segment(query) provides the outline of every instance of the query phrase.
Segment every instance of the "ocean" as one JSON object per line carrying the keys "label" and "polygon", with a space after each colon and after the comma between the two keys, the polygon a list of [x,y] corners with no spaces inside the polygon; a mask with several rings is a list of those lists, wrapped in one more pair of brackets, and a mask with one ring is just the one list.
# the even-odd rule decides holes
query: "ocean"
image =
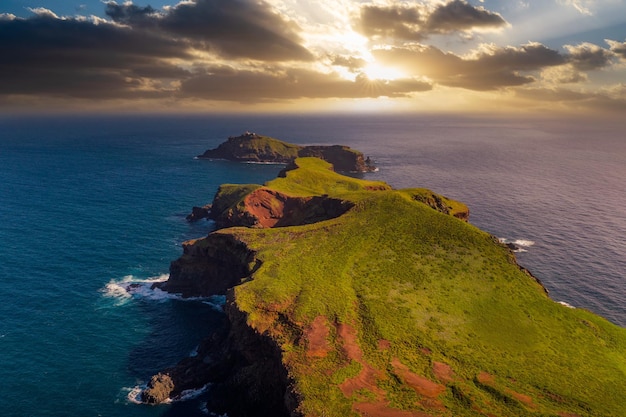
{"label": "ocean", "polygon": [[[189,223],[184,219],[193,206],[209,203],[221,183],[261,183],[274,178],[283,166],[198,160],[193,157],[246,130],[301,144],[345,144],[362,151],[376,162],[380,171],[363,175],[366,179],[383,180],[396,188],[425,187],[469,205],[471,223],[518,247],[517,260],[543,282],[554,300],[596,312],[616,324],[626,327],[626,139],[623,124],[542,119],[526,120],[465,118],[458,116],[409,115],[241,116],[198,116],[0,117],[0,415],[13,417],[42,416],[155,416],[188,417],[212,415],[204,406],[203,395],[166,405],[148,406],[134,403],[134,393],[151,375],[190,354],[220,318],[221,299],[184,300],[148,289],[152,281],[166,279],[169,263],[181,254],[181,242],[206,235],[214,227],[210,221]],[[133,297],[123,289],[130,281],[144,285]]]}

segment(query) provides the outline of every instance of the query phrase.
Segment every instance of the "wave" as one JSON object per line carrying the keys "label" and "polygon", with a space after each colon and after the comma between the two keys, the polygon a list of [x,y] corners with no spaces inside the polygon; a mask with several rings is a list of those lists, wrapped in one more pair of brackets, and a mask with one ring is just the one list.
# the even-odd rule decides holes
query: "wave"
{"label": "wave", "polygon": [[162,301],[176,297],[176,296],[165,292],[157,288],[153,288],[154,284],[166,281],[168,277],[167,273],[158,276],[145,279],[138,278],[132,275],[128,275],[118,280],[112,279],[99,291],[107,298],[111,298],[116,300],[116,305],[121,305],[125,304],[134,298],[143,298],[151,300]]}
{"label": "wave", "polygon": [[572,309],[574,309],[577,308],[568,303],[564,301],[557,301],[557,303],[562,305],[566,307]]}
{"label": "wave", "polygon": [[134,299],[139,299],[160,302],[165,302],[169,300],[192,301],[200,301],[204,304],[209,306],[218,312],[222,312],[226,301],[226,296],[222,295],[215,295],[207,297],[189,297],[185,298],[178,294],[169,293],[154,286],[154,284],[165,282],[169,277],[168,273],[145,279],[141,279],[132,275],[128,275],[119,280],[111,279],[100,291],[104,297],[114,299],[116,307],[123,305]]}
{"label": "wave", "polygon": [[526,239],[516,239],[502,238],[498,238],[499,242],[509,247],[512,251],[516,253],[526,252],[529,250],[525,249],[535,245],[534,241]]}
{"label": "wave", "polygon": [[[201,388],[185,390],[175,397],[164,401],[164,404],[169,404],[175,402],[180,402],[192,400],[197,398],[208,391],[211,385],[210,383],[200,387]],[[143,404],[141,400],[141,396],[143,392],[147,387],[147,384],[143,384],[132,387],[126,387],[121,390],[124,395],[128,403],[137,404]],[[209,413],[208,408],[206,413]]]}
{"label": "wave", "polygon": [[145,384],[140,386],[140,385],[133,387],[126,387],[122,389],[122,393],[125,393],[125,397],[128,403],[137,404],[142,404],[141,399],[141,394],[147,386]]}

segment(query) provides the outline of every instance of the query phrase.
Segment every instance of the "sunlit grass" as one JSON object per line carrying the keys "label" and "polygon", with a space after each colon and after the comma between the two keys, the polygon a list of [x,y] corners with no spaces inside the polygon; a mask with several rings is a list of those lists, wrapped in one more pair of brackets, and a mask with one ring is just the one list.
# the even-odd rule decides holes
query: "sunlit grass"
{"label": "sunlit grass", "polygon": [[[518,268],[510,251],[490,235],[453,216],[465,209],[465,205],[423,189],[392,190],[383,183],[365,181],[337,175],[322,161],[309,158],[296,160],[299,168],[265,185],[282,192],[297,195],[326,195],[351,201],[355,206],[341,217],[309,225],[270,229],[228,229],[220,233],[233,233],[255,251],[262,265],[248,281],[234,289],[235,302],[248,316],[249,325],[276,338],[285,353],[285,362],[302,397],[302,410],[307,416],[355,416],[354,403],[380,400],[392,408],[426,412],[444,416],[477,416],[486,413],[502,416],[568,415],[589,416],[626,416],[626,331],[587,311],[566,308],[550,300],[541,285]],[[397,360],[414,373],[446,387],[436,400],[442,407],[429,408],[423,397],[403,382],[393,364]],[[317,316],[324,316],[329,327],[327,356],[316,358],[307,357],[307,341],[303,334]],[[376,388],[362,389],[347,398],[337,385],[358,375],[366,365],[377,370]],[[355,328],[362,359],[350,358],[344,349],[336,327],[344,323]],[[435,361],[453,369],[453,379],[440,382],[433,369]],[[235,204],[255,186],[246,186],[240,190],[225,188]]]}

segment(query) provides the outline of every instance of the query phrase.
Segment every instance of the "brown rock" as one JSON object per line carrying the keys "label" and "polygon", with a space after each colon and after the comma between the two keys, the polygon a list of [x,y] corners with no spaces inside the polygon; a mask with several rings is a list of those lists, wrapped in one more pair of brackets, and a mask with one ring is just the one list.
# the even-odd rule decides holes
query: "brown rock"
{"label": "brown rock", "polygon": [[168,374],[160,373],[152,377],[148,384],[148,387],[141,393],[142,402],[150,404],[157,404],[162,403],[170,398],[170,395],[174,389],[174,383],[172,379]]}

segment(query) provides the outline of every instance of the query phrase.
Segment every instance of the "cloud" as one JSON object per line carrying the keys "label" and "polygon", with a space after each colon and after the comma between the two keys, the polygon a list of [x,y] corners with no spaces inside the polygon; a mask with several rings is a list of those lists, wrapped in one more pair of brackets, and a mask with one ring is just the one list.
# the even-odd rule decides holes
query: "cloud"
{"label": "cloud", "polygon": [[586,74],[577,70],[571,65],[561,65],[563,66],[550,67],[542,71],[542,79],[546,81],[550,84],[568,84],[579,83],[588,81],[588,78]]}
{"label": "cloud", "polygon": [[507,22],[497,13],[491,12],[482,7],[476,7],[471,5],[464,0],[453,0],[446,4],[440,5],[429,15],[426,24],[426,28],[433,33],[450,33],[458,31],[468,31],[489,28],[500,28],[506,26]]}
{"label": "cloud", "polygon": [[626,60],[626,41],[624,42],[620,42],[612,40],[606,39],[605,41],[610,47],[610,51],[619,56],[622,60]]}
{"label": "cloud", "polygon": [[553,109],[555,104],[559,105],[565,110],[584,110],[596,112],[603,114],[611,113],[612,114],[623,115],[626,110],[626,90],[623,85],[619,85],[612,88],[595,91],[574,91],[567,89],[559,88],[555,89],[539,88],[528,89],[522,88],[515,90],[515,95],[517,98],[527,100],[533,103],[549,103],[550,108]]}
{"label": "cloud", "polygon": [[594,4],[596,0],[558,0],[558,2],[574,8],[579,12],[584,15],[588,15],[589,16],[593,15],[591,8]]}
{"label": "cloud", "polygon": [[165,37],[150,32],[138,31],[97,20],[92,21],[82,18],[61,18],[49,13],[38,13],[29,19],[16,18],[0,20],[0,76],[3,81],[0,85],[0,94],[44,94],[82,97],[86,96],[97,97],[128,96],[135,94],[141,95],[145,85],[140,76],[142,72],[151,72],[162,78],[180,76],[182,70],[168,61],[174,59],[188,59],[192,57],[187,44],[183,41]]}
{"label": "cloud", "polygon": [[[135,7],[129,3],[122,5],[107,3],[107,13],[113,20],[61,17],[42,9],[28,19],[5,15],[0,20],[0,78],[0,95],[7,97],[55,97],[59,99],[75,98],[95,100],[134,99],[164,100],[193,98],[247,102],[258,102],[304,98],[322,98],[403,97],[411,93],[432,89],[431,84],[419,79],[408,78],[390,81],[371,81],[360,75],[355,81],[321,69],[289,67],[295,63],[289,60],[301,52],[288,51],[292,44],[286,43],[288,47],[275,49],[280,37],[271,38],[270,46],[263,47],[261,40],[251,40],[264,24],[249,30],[241,30],[239,38],[225,40],[233,30],[228,26],[238,20],[232,16],[229,24],[208,30],[201,28],[196,16],[188,16],[202,3],[205,8],[208,2],[186,2],[162,12],[146,7]],[[243,62],[239,60],[223,61],[216,57],[198,56],[203,37],[223,47],[240,43],[236,56],[241,58],[247,49],[257,47],[257,51],[249,51],[248,57],[286,58],[285,62]],[[335,56],[331,61],[335,65],[348,67],[357,72],[366,62],[354,57]],[[279,18],[268,13],[266,23],[277,23]],[[251,3],[253,9],[262,14],[259,3]],[[290,34],[286,29],[275,28],[275,33]],[[185,17],[191,20],[188,28],[182,28]],[[235,14],[239,15],[241,11],[227,8]],[[176,31],[181,36],[171,36]]]}
{"label": "cloud", "polygon": [[582,43],[578,45],[565,45],[564,47],[569,53],[568,59],[574,68],[583,71],[587,71],[599,69],[611,65],[611,59],[614,57],[612,52],[594,44],[588,43]]}
{"label": "cloud", "polygon": [[330,57],[332,65],[344,67],[350,70],[350,71],[357,72],[361,69],[367,65],[367,61],[361,58],[351,56],[335,55]]}
{"label": "cloud", "polygon": [[298,26],[288,21],[272,10],[268,3],[243,0],[198,0],[182,2],[159,13],[150,6],[139,7],[131,3],[118,4],[114,2],[106,3],[106,14],[116,22],[134,27],[161,31],[167,34],[185,38],[202,50],[204,42],[214,51],[227,58],[246,58],[267,61],[282,61],[289,60],[308,61],[313,59],[312,54],[302,45]]}
{"label": "cloud", "polygon": [[412,7],[400,6],[365,6],[361,9],[358,27],[363,34],[369,37],[376,37],[397,38],[407,40],[422,40],[426,35],[422,29],[423,20],[421,16],[424,10],[423,6],[417,5]]}
{"label": "cloud", "polygon": [[528,84],[534,82],[535,78],[522,72],[538,71],[546,67],[564,64],[567,60],[561,54],[538,43],[529,43],[518,48],[509,46],[504,48],[490,46],[464,57],[444,52],[434,46],[415,46],[374,51],[374,56],[389,66],[398,66],[410,73],[425,76],[442,85],[457,87],[481,91]]}
{"label": "cloud", "polygon": [[[409,78],[390,81],[372,81],[361,75],[354,81],[345,79],[334,73],[327,74],[307,69],[277,68],[272,71],[237,70],[230,67],[207,68],[204,74],[199,74],[184,81],[181,87],[180,96],[213,100],[237,101],[245,103],[262,101],[285,100],[304,98],[363,98],[392,97],[403,97],[415,92],[428,91],[433,87],[430,83],[415,79]],[[232,85],[237,85],[237,90],[233,91]]]}
{"label": "cloud", "polygon": [[422,40],[433,34],[447,34],[459,32],[468,32],[489,29],[500,29],[508,24],[499,13],[490,12],[483,7],[472,6],[466,0],[453,0],[449,2],[430,7],[421,4],[381,6],[373,5],[366,5],[361,8],[357,26],[362,33],[371,38],[381,37],[409,41],[417,41]]}

